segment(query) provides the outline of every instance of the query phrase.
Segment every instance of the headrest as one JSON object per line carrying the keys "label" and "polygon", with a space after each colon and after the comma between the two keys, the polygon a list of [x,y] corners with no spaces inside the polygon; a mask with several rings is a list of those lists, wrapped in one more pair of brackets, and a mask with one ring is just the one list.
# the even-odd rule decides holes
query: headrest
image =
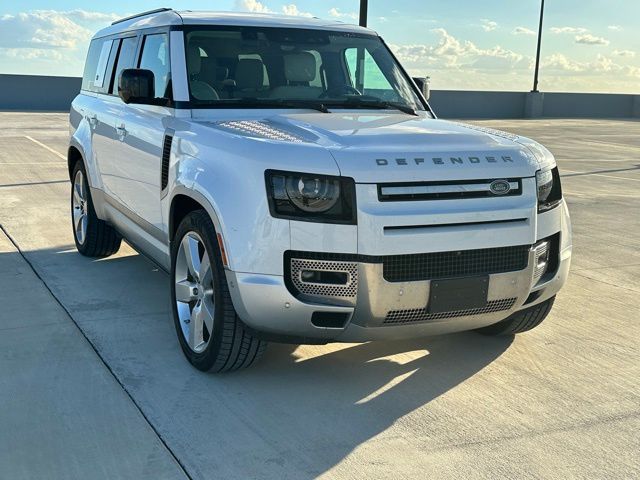
{"label": "headrest", "polygon": [[316,77],[316,60],[312,53],[306,52],[291,54],[284,56],[285,77],[290,82],[312,82]]}
{"label": "headrest", "polygon": [[264,66],[262,61],[258,59],[240,59],[237,65],[235,77],[237,89],[256,89],[263,86],[264,78]]}
{"label": "headrest", "polygon": [[201,66],[200,73],[207,81],[212,82],[222,82],[228,78],[228,68],[226,67],[219,66],[215,57],[201,57]]}
{"label": "headrest", "polygon": [[227,79],[229,74],[229,69],[226,67],[217,66],[216,71],[215,77],[217,81],[223,81]]}
{"label": "headrest", "polygon": [[187,50],[187,63],[190,75],[200,74],[201,69],[201,64],[202,62],[200,54],[200,48],[196,45],[189,43]]}

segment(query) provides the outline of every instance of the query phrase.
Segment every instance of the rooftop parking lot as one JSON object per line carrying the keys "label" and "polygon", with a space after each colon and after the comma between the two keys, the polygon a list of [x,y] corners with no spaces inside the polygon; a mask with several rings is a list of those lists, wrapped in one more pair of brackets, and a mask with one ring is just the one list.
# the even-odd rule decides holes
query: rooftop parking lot
{"label": "rooftop parking lot", "polygon": [[66,114],[0,113],[0,354],[0,478],[149,478],[295,479],[328,478],[640,478],[640,168],[640,122],[596,120],[525,120],[473,122],[533,137],[556,154],[574,224],[573,265],[568,285],[561,291],[550,317],[537,329],[514,338],[492,338],[466,333],[401,342],[312,346],[271,345],[262,362],[250,370],[224,375],[202,374],[189,365],[180,351],[169,311],[169,277],[125,245],[116,256],[96,262],[80,256],[74,248],[69,216]]}

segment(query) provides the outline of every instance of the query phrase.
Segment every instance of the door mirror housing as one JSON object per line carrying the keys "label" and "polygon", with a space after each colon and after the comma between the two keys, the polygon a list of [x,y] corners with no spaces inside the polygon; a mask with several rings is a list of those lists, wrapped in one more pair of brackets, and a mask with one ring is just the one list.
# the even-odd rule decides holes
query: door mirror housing
{"label": "door mirror housing", "polygon": [[422,93],[424,97],[427,101],[430,99],[430,78],[431,77],[428,76],[424,77],[414,77],[413,79],[416,84]]}
{"label": "door mirror housing", "polygon": [[155,97],[155,81],[153,71],[144,69],[124,69],[120,75],[118,83],[118,96],[127,104],[156,104],[157,100]]}

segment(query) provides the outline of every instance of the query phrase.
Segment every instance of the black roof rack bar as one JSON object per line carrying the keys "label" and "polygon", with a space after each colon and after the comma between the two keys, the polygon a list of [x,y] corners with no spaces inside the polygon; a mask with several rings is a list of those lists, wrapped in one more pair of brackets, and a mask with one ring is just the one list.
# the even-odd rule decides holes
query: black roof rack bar
{"label": "black roof rack bar", "polygon": [[123,18],[115,21],[111,23],[111,25],[115,25],[129,20],[144,16],[174,10],[170,8],[159,8],[157,9],[151,10]]}

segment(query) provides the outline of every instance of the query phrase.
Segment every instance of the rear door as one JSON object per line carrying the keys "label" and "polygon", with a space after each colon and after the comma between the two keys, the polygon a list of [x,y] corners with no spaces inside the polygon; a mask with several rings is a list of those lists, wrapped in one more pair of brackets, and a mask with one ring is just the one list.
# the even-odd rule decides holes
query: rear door
{"label": "rear door", "polygon": [[96,130],[100,135],[96,149],[99,166],[107,199],[111,203],[115,203],[119,206],[126,204],[127,192],[130,188],[128,177],[128,168],[122,160],[125,151],[123,147],[123,134],[121,126],[124,103],[118,96],[118,80],[121,72],[125,69],[134,67],[136,59],[136,54],[139,40],[137,36],[129,36],[116,40],[117,54],[114,62],[115,67],[109,80],[109,84],[104,94],[98,96],[101,104],[101,110],[98,114],[98,126]]}
{"label": "rear door", "polygon": [[[163,226],[161,212],[161,168],[165,137],[167,133],[166,120],[173,115],[173,109],[165,106],[130,104],[124,106],[118,127],[124,134],[122,139],[123,153],[117,160],[118,170],[126,172],[126,187],[120,192],[120,196],[129,210],[134,214],[134,218],[147,233],[163,241]],[[135,67],[152,71],[155,79],[155,98],[171,100],[172,96],[169,45],[169,32],[155,32],[143,35],[141,42],[141,51]],[[167,146],[171,145],[167,139]]]}
{"label": "rear door", "polygon": [[107,94],[110,87],[113,68],[118,51],[119,39],[94,39],[91,44],[85,69],[82,88],[83,92],[91,92],[80,105],[79,112],[84,118],[87,123],[91,139],[91,152],[84,152],[92,157],[88,164],[89,174],[92,178],[92,186],[102,188],[101,162],[110,156],[116,144],[115,125],[120,112],[120,105],[112,101]]}

